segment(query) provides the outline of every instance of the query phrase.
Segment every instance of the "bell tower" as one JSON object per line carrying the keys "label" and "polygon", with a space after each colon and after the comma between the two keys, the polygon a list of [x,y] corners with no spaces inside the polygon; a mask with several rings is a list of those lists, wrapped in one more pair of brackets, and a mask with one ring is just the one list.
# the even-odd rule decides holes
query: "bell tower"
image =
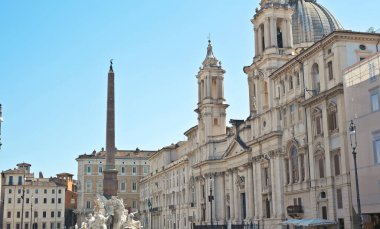
{"label": "bell tower", "polygon": [[281,66],[293,57],[293,33],[292,18],[294,11],[290,4],[290,2],[298,0],[261,0],[260,7],[256,9],[256,13],[251,21],[253,23],[254,31],[255,55],[253,59],[253,63],[249,66],[244,67],[244,72],[248,75],[248,79],[250,108],[250,117],[254,117],[263,112],[271,107],[273,90],[273,83],[268,77],[274,70]]}
{"label": "bell tower", "polygon": [[214,55],[212,49],[211,40],[208,41],[207,54],[205,60],[204,60],[196,77],[198,81],[198,105],[196,111],[198,115],[198,122],[199,138],[202,145],[208,141],[208,137],[226,134],[226,109],[228,105],[224,103],[224,82],[223,84],[225,70],[222,69],[221,64]]}
{"label": "bell tower", "polygon": [[265,54],[280,54],[290,53],[293,46],[292,24],[292,20],[293,10],[289,4],[289,0],[262,0],[260,4],[260,9],[256,9],[256,13],[251,21],[254,25],[255,43],[255,57],[262,56]]}

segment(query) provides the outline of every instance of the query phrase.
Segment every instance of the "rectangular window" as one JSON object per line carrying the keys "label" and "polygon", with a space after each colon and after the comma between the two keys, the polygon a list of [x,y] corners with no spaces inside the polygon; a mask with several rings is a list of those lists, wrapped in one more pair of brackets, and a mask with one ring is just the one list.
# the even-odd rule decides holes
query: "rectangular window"
{"label": "rectangular window", "polygon": [[22,176],[18,176],[18,185],[22,185]]}
{"label": "rectangular window", "polygon": [[132,168],[132,175],[136,175],[137,173],[137,168],[138,167],[134,166]]}
{"label": "rectangular window", "polygon": [[51,218],[54,218],[54,211],[51,211]]}
{"label": "rectangular window", "polygon": [[44,189],[44,194],[47,194],[47,189]]}
{"label": "rectangular window", "polygon": [[48,203],[47,202],[47,198],[44,198],[43,201],[44,204]]}
{"label": "rectangular window", "polygon": [[369,79],[372,81],[376,79],[376,78],[375,74],[376,76],[375,70],[376,72],[375,66],[373,62],[369,63]]}
{"label": "rectangular window", "polygon": [[293,76],[290,76],[289,79],[289,90],[293,89]]}
{"label": "rectangular window", "polygon": [[137,183],[135,182],[133,182],[132,186],[132,190],[135,191],[137,191]]}
{"label": "rectangular window", "polygon": [[126,191],[126,186],[125,182],[122,182],[121,185],[121,191]]}
{"label": "rectangular window", "polygon": [[12,193],[12,189],[10,187],[8,190],[9,195],[10,194]]}
{"label": "rectangular window", "polygon": [[46,218],[46,211],[43,211],[43,218]]}
{"label": "rectangular window", "polygon": [[29,211],[26,211],[25,214],[25,218],[29,218]]}
{"label": "rectangular window", "polygon": [[137,205],[135,200],[133,200],[132,203],[132,208],[137,208]]}
{"label": "rectangular window", "polygon": [[50,228],[53,229],[54,229],[54,223],[51,223]]}
{"label": "rectangular window", "polygon": [[61,217],[61,211],[58,211],[57,213],[57,217]]}
{"label": "rectangular window", "polygon": [[17,203],[20,204],[21,202],[21,198],[17,198]]}
{"label": "rectangular window", "polygon": [[26,198],[26,199],[25,203],[28,204],[29,204],[29,198]]}
{"label": "rectangular window", "polygon": [[57,229],[60,229],[61,228],[61,224],[59,223],[57,223]]}
{"label": "rectangular window", "polygon": [[373,112],[376,111],[380,110],[379,109],[379,94],[377,90],[373,90],[375,91],[371,91],[370,94],[371,98],[370,96],[371,100],[371,107]]}
{"label": "rectangular window", "polygon": [[342,209],[343,207],[343,202],[342,193],[342,189],[338,189],[336,190],[337,196],[337,205],[338,209]]}
{"label": "rectangular window", "polygon": [[35,194],[38,194],[38,189],[35,189]]}
{"label": "rectangular window", "polygon": [[86,208],[89,208],[87,209],[91,208],[91,201],[87,200],[89,201],[86,201]]}
{"label": "rectangular window", "polygon": [[302,206],[302,198],[298,198],[298,206]]}
{"label": "rectangular window", "polygon": [[149,170],[148,171],[148,166],[145,165],[143,168],[143,172],[144,174],[148,174]]}
{"label": "rectangular window", "polygon": [[38,218],[38,211],[34,211],[34,218]]}
{"label": "rectangular window", "polygon": [[8,198],[8,204],[11,204],[12,203],[12,199],[10,198]]}
{"label": "rectangular window", "polygon": [[295,118],[295,113],[296,107],[295,109],[295,104],[291,104],[293,105],[290,105],[290,120],[291,124],[294,124]]}
{"label": "rectangular window", "polygon": [[87,169],[86,170],[88,175],[91,174],[91,165],[87,165]]}
{"label": "rectangular window", "polygon": [[98,165],[98,174],[102,174],[103,170],[103,166],[102,165]]}
{"label": "rectangular window", "polygon": [[380,137],[374,140],[374,150],[375,162],[376,164],[380,164]]}
{"label": "rectangular window", "polygon": [[316,116],[315,119],[315,135],[317,136],[322,134],[322,123],[321,116]]}
{"label": "rectangular window", "polygon": [[34,201],[35,204],[38,204],[38,198],[35,198]]}
{"label": "rectangular window", "polygon": [[333,66],[332,61],[329,61],[327,64],[328,70],[328,74],[329,80],[333,80],[334,76],[333,75]]}
{"label": "rectangular window", "polygon": [[61,202],[61,198],[58,198],[58,202],[60,205]]}
{"label": "rectangular window", "polygon": [[7,224],[6,228],[9,229],[11,229],[11,224],[7,223]]}
{"label": "rectangular window", "polygon": [[9,176],[8,185],[13,185],[13,176]]}
{"label": "rectangular window", "polygon": [[21,217],[21,215],[20,211],[17,211],[16,217],[19,218]]}
{"label": "rectangular window", "polygon": [[11,218],[11,212],[9,210],[7,213],[7,218]]}
{"label": "rectangular window", "polygon": [[59,188],[58,193],[61,194],[62,192],[61,188],[60,190]]}
{"label": "rectangular window", "polygon": [[264,186],[267,187],[270,185],[269,172],[269,171],[268,167],[265,167],[264,170]]}
{"label": "rectangular window", "polygon": [[55,189],[52,189],[52,194],[55,194]]}
{"label": "rectangular window", "polygon": [[121,174],[123,174],[124,176],[125,172],[125,166],[122,166],[121,169]]}

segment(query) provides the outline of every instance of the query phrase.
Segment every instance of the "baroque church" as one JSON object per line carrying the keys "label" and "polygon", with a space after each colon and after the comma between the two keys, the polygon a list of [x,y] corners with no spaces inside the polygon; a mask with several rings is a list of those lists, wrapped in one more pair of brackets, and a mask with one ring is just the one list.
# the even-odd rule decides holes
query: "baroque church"
{"label": "baroque church", "polygon": [[149,158],[150,173],[140,181],[140,209],[142,223],[156,229],[195,228],[200,225],[226,225],[219,228],[240,228],[239,225],[246,224],[256,228],[284,228],[291,219],[318,219],[322,222],[332,222],[323,227],[354,229],[358,216],[352,200],[351,189],[356,186],[351,184],[349,158],[351,154],[347,137],[348,121],[345,117],[345,103],[342,70],[377,52],[378,34],[344,30],[336,18],[316,0],[262,0],[252,19],[254,34],[255,51],[252,64],[244,67],[249,87],[249,112],[247,120],[230,120],[227,127],[226,113],[228,106],[224,97],[224,70],[216,56],[210,40],[207,49],[207,54],[196,77],[198,85],[198,101],[196,111],[199,123],[185,132],[187,139],[162,148]]}

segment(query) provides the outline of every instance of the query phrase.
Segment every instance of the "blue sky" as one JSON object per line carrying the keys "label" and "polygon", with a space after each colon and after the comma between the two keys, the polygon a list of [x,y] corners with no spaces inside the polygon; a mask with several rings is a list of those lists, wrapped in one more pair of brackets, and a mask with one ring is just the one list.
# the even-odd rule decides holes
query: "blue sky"
{"label": "blue sky", "polygon": [[[155,150],[184,139],[183,133],[196,124],[197,85],[195,76],[206,54],[207,38],[210,32],[215,54],[225,68],[225,95],[228,105],[228,118],[245,119],[248,115],[248,97],[246,76],[241,69],[251,63],[254,51],[252,25],[250,21],[258,4],[258,0],[207,0],[177,1],[163,0],[157,1],[131,0],[107,1],[93,0],[73,1],[36,1],[0,1],[0,102],[3,106],[2,140],[3,146],[0,152],[0,170],[11,168],[23,161],[31,163],[33,172],[41,171],[48,177],[60,172],[77,173],[76,156],[105,146],[106,88],[109,59],[113,58],[116,77],[116,144],[119,149],[139,149]],[[334,14],[346,29],[365,31],[370,27],[380,28],[378,12],[380,1],[376,0],[361,1],[359,6],[357,0],[318,0]]]}

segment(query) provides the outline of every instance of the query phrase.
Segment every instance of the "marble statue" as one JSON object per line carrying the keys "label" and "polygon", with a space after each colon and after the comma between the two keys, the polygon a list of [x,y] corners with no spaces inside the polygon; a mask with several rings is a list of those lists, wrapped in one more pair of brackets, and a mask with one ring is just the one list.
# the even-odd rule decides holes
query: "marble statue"
{"label": "marble statue", "polygon": [[79,229],[105,229],[109,228],[118,229],[141,229],[142,227],[140,221],[134,220],[134,216],[136,212],[128,214],[128,210],[124,206],[123,200],[116,197],[112,197],[112,198],[108,200],[103,196],[97,195],[95,202],[94,209],[94,213],[88,215],[85,223],[84,221]]}

